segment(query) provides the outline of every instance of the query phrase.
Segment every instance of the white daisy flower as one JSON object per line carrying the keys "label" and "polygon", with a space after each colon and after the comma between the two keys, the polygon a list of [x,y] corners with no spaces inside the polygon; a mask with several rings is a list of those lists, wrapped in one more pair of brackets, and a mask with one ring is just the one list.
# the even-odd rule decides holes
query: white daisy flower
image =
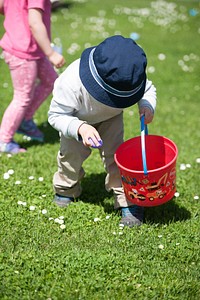
{"label": "white daisy flower", "polygon": [[62,225],[63,223],[64,225],[64,220],[59,219],[58,224]]}
{"label": "white daisy flower", "polygon": [[18,201],[17,204],[19,205],[26,206],[27,204],[27,203],[22,201]]}
{"label": "white daisy flower", "polygon": [[34,178],[34,176],[29,176],[29,180],[33,180]]}
{"label": "white daisy flower", "polygon": [[198,200],[199,198],[198,194],[197,196],[196,194],[194,197],[194,200]]}
{"label": "white daisy flower", "polygon": [[47,210],[45,209],[44,208],[41,212],[43,213],[41,214],[47,214]]}
{"label": "white daisy flower", "polygon": [[129,111],[129,115],[132,116],[133,116],[134,112],[133,111]]}
{"label": "white daisy flower", "polygon": [[39,177],[38,180],[39,181],[41,182],[45,179],[43,177]]}
{"label": "white daisy flower", "polygon": [[186,169],[186,165],[185,164],[181,164],[180,166],[180,170],[185,170]]}
{"label": "white daisy flower", "polygon": [[31,206],[29,207],[30,211],[34,211],[36,207],[35,206]]}
{"label": "white daisy flower", "polygon": [[180,192],[175,192],[174,196],[177,198],[177,196],[178,198],[180,194],[178,193]]}
{"label": "white daisy flower", "polygon": [[196,161],[198,163],[200,163],[200,158],[197,158]]}
{"label": "white daisy flower", "polygon": [[60,219],[59,218],[55,218],[54,221],[55,223],[59,223],[60,221]]}
{"label": "white daisy flower", "polygon": [[31,138],[25,135],[23,136],[23,140],[27,141],[31,141]]}
{"label": "white daisy flower", "polygon": [[147,70],[148,70],[149,73],[154,73],[155,71],[155,67],[153,66],[149,66]]}
{"label": "white daisy flower", "polygon": [[108,214],[106,217],[107,221],[110,217]]}
{"label": "white daisy flower", "polygon": [[161,250],[163,250],[164,249],[164,245],[161,244],[157,247]]}
{"label": "white daisy flower", "polygon": [[8,88],[8,83],[6,82],[3,83],[3,88]]}
{"label": "white daisy flower", "polygon": [[166,59],[166,55],[162,53],[161,53],[159,54],[158,55],[158,59],[162,61]]}
{"label": "white daisy flower", "polygon": [[67,226],[63,224],[61,225],[60,226],[61,229],[65,229],[66,227]]}
{"label": "white daisy flower", "polygon": [[5,173],[4,173],[3,177],[5,180],[9,179],[10,176],[8,172],[7,172]]}
{"label": "white daisy flower", "polygon": [[20,185],[21,183],[20,179],[19,181],[18,179],[15,183],[16,185]]}
{"label": "white daisy flower", "polygon": [[94,222],[96,222],[100,221],[100,218],[94,218]]}
{"label": "white daisy flower", "polygon": [[14,174],[14,170],[10,169],[10,171],[9,169],[7,173],[10,175],[13,175]]}

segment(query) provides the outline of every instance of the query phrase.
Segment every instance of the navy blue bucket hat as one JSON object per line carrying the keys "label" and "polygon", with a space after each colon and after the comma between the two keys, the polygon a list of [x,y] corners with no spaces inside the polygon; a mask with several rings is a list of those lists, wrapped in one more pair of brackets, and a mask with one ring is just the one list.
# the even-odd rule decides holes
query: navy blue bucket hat
{"label": "navy blue bucket hat", "polygon": [[145,73],[147,62],[146,56],[143,50],[131,39],[118,35],[107,38],[97,46],[85,49],[81,55],[80,64],[80,69],[79,71],[81,80],[88,93],[98,101],[106,105],[117,108],[125,108],[131,106],[139,101],[143,96],[145,90],[146,80],[146,73]]}

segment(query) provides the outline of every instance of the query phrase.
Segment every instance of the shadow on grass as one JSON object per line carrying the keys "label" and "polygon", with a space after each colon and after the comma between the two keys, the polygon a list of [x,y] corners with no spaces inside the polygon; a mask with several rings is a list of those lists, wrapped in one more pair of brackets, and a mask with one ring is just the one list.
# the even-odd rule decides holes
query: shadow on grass
{"label": "shadow on grass", "polygon": [[[108,193],[105,189],[104,183],[106,174],[104,172],[99,174],[92,174],[86,177],[82,180],[82,184],[83,190],[81,197],[80,197],[83,202],[85,202],[97,205],[101,205],[106,213],[111,213],[114,209],[114,201],[112,192]],[[181,207],[172,200],[162,205],[154,207],[145,207],[145,222],[152,224],[168,224],[173,222],[177,222],[184,221],[191,218],[191,214],[185,207]]]}
{"label": "shadow on grass", "polygon": [[58,131],[53,128],[47,121],[46,123],[44,123],[39,126],[38,126],[40,130],[44,133],[45,139],[45,143],[52,144],[58,143],[60,141],[59,136],[59,135]]}
{"label": "shadow on grass", "polygon": [[101,173],[99,174],[92,174],[88,176],[85,176],[82,181],[82,185],[83,191],[80,197],[80,199],[84,202],[85,202],[97,205],[101,205],[106,213],[110,213],[113,212],[114,208],[114,200],[112,192],[108,193],[105,189],[105,178],[106,174],[105,173]]}
{"label": "shadow on grass", "polygon": [[167,224],[177,222],[184,221],[191,218],[191,214],[185,207],[181,207],[177,204],[175,202],[173,199],[168,202],[162,205],[154,207],[149,207],[145,209],[145,221],[148,223],[155,224]]}
{"label": "shadow on grass", "polygon": [[52,3],[52,10],[51,8],[52,12],[58,11],[57,10],[65,8],[68,9],[74,4],[70,2],[65,2],[62,0],[59,1],[54,2],[56,3]]}
{"label": "shadow on grass", "polygon": [[[58,131],[57,131],[47,122],[44,123],[39,125],[38,126],[39,130],[40,130],[44,133],[45,139],[44,143],[41,143],[37,141],[32,140],[30,141],[25,141],[27,140],[20,141],[20,146],[26,149],[30,148],[34,145],[38,145],[42,147],[43,145],[48,144],[59,144],[60,140]],[[22,136],[20,133],[19,136]]]}

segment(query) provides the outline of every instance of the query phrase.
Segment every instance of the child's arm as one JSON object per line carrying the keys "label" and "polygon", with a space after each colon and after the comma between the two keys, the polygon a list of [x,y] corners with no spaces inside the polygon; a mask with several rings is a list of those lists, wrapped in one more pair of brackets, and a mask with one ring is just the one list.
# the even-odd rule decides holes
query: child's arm
{"label": "child's arm", "polygon": [[52,49],[51,45],[46,28],[44,22],[43,24],[42,15],[42,10],[38,9],[29,9],[29,13],[28,15],[29,21],[29,25],[34,38],[44,53],[48,58],[53,65],[58,68],[62,67],[64,65],[65,61],[64,57],[60,54],[56,52]]}
{"label": "child's arm", "polygon": [[0,14],[4,14],[4,0],[0,0]]}

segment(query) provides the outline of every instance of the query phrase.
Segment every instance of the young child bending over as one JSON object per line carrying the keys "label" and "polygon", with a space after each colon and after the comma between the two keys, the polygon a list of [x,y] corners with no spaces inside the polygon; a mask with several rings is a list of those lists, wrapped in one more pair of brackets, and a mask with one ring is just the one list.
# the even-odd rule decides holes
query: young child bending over
{"label": "young child bending over", "polygon": [[113,36],[108,38],[98,45],[84,50],[80,58],[73,62],[61,75],[56,81],[54,87],[52,100],[49,112],[49,122],[54,128],[60,132],[61,140],[60,149],[57,156],[58,166],[58,170],[54,175],[53,182],[55,193],[54,202],[61,207],[67,206],[76,198],[80,196],[81,192],[81,186],[80,181],[84,175],[84,171],[82,165],[85,159],[87,159],[91,153],[91,147],[98,147],[107,175],[105,179],[105,186],[108,191],[113,190],[115,202],[114,205],[115,209],[121,209],[122,215],[121,223],[127,226],[141,225],[143,221],[143,207],[136,206],[127,200],[122,186],[121,179],[118,168],[114,160],[114,154],[119,145],[123,143],[123,109],[138,103],[139,115],[145,115],[146,124],[151,122],[153,118],[156,105],[156,90],[151,81],[147,80],[145,71],[147,63],[146,56],[144,52],[132,39],[119,36]]}

